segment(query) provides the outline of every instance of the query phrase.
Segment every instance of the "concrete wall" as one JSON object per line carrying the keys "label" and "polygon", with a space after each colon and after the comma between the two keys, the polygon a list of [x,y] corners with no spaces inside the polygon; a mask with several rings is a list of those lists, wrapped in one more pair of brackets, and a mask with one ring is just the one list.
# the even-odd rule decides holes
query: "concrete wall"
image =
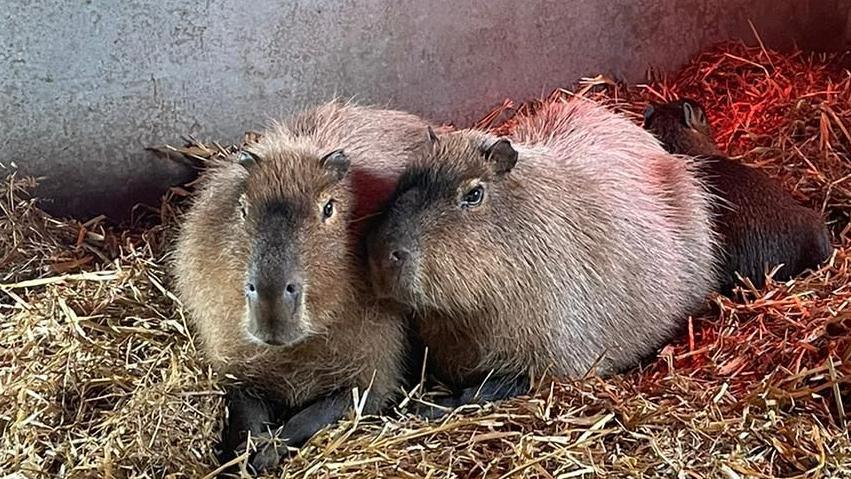
{"label": "concrete wall", "polygon": [[154,201],[167,185],[186,177],[187,171],[142,151],[145,146],[178,141],[181,134],[192,134],[202,139],[235,140],[247,129],[262,127],[266,120],[336,94],[377,102],[461,125],[477,118],[506,97],[522,99],[538,96],[583,77],[605,71],[632,80],[641,79],[648,65],[672,70],[705,45],[728,38],[753,39],[747,21],[751,18],[770,47],[784,48],[795,42],[812,49],[844,47],[850,0],[587,0],[580,1],[514,0],[387,0],[343,1],[127,0],[119,2],[5,0],[0,23],[0,163],[16,163],[26,174],[47,175],[42,193],[54,198],[54,211],[84,215],[105,211],[119,216],[134,201]]}

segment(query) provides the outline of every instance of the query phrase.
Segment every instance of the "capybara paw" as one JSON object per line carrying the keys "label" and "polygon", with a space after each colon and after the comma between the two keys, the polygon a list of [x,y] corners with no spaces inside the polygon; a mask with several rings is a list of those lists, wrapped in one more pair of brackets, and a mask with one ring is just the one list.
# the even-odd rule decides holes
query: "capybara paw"
{"label": "capybara paw", "polygon": [[287,450],[285,446],[269,442],[258,446],[258,450],[253,454],[249,460],[249,465],[252,471],[256,474],[268,471],[277,467],[285,456]]}

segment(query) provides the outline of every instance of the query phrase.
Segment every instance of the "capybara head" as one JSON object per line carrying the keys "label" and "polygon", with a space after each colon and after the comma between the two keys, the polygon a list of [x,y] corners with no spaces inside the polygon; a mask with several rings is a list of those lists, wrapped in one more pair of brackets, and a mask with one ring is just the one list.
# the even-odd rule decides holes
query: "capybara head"
{"label": "capybara head", "polygon": [[379,296],[388,296],[415,307],[449,308],[453,311],[476,309],[506,281],[510,266],[501,263],[501,259],[510,254],[510,238],[506,237],[505,224],[516,188],[510,175],[518,159],[518,153],[507,139],[498,139],[479,133],[464,131],[437,136],[429,130],[425,151],[402,175],[387,210],[368,237],[368,250],[373,284]]}
{"label": "capybara head", "polygon": [[699,103],[694,100],[686,98],[667,103],[648,105],[644,112],[644,127],[656,136],[668,152],[676,154],[699,155],[711,155],[720,153],[713,140],[711,128],[704,109]]}
{"label": "capybara head", "polygon": [[245,243],[245,328],[249,339],[266,345],[290,346],[322,330],[328,314],[346,293],[345,277],[350,253],[347,222],[352,200],[348,185],[347,173],[350,161],[343,150],[314,153],[306,151],[288,151],[261,145],[256,151],[241,151],[239,161],[245,170],[244,190],[233,207],[237,211],[243,236],[237,240]]}

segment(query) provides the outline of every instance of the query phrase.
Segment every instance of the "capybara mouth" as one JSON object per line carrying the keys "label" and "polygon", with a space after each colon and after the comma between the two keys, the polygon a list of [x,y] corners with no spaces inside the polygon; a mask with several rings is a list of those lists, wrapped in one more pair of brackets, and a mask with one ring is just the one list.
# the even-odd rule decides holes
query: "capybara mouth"
{"label": "capybara mouth", "polygon": [[410,248],[393,242],[374,244],[370,251],[369,263],[370,277],[374,293],[378,299],[393,299],[402,303],[411,303],[417,289],[417,266],[418,257]]}
{"label": "capybara mouth", "polygon": [[283,318],[279,316],[275,318],[267,317],[260,323],[250,318],[246,326],[245,331],[250,341],[259,345],[270,347],[292,347],[303,341],[311,335],[311,329],[304,314],[304,308],[300,305],[298,310],[289,317]]}
{"label": "capybara mouth", "polygon": [[246,331],[250,341],[263,346],[281,348],[285,348],[292,347],[302,342],[310,336],[309,332],[304,328],[290,325],[286,326],[282,326],[272,331],[266,331],[262,332],[254,330],[250,328]]}
{"label": "capybara mouth", "polygon": [[413,276],[410,272],[405,270],[388,268],[377,265],[373,262],[370,269],[371,275],[370,275],[374,293],[377,298],[382,299],[392,299],[402,303],[413,303],[414,294],[414,280]]}

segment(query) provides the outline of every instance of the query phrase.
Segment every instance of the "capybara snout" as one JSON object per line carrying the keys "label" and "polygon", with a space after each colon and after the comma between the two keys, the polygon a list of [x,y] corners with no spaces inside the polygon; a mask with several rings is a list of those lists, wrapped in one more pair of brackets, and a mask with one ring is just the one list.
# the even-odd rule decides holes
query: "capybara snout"
{"label": "capybara snout", "polygon": [[276,346],[290,346],[302,340],[309,334],[311,329],[305,309],[306,290],[305,275],[299,260],[299,248],[297,231],[286,217],[278,211],[268,210],[258,222],[257,237],[253,245],[245,284],[246,312],[245,326],[250,339],[258,342]]}
{"label": "capybara snout", "polygon": [[245,287],[247,308],[246,329],[251,338],[268,345],[289,346],[305,338],[309,331],[309,327],[304,320],[304,287],[301,272],[280,268],[254,265]]}
{"label": "capybara snout", "polygon": [[419,250],[415,237],[416,231],[405,218],[401,217],[394,211],[376,232],[370,236],[368,243],[369,258],[371,278],[375,293],[380,297],[389,297],[399,299],[408,298],[415,294],[418,274]]}

